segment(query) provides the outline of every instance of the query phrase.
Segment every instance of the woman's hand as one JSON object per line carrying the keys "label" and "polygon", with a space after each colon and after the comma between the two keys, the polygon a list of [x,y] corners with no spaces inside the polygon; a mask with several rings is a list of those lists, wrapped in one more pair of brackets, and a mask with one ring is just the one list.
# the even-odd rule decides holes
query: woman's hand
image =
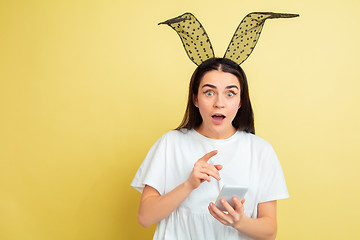
{"label": "woman's hand", "polygon": [[206,154],[196,162],[190,176],[187,181],[187,183],[192,187],[190,188],[195,189],[199,187],[202,182],[206,180],[206,181],[210,182],[210,176],[218,180],[220,180],[221,179],[219,173],[219,172],[222,168],[222,165],[213,165],[206,162],[212,157],[217,154],[217,149]]}
{"label": "woman's hand", "polygon": [[245,215],[244,214],[244,207],[243,205],[245,201],[243,198],[241,202],[237,197],[233,197],[233,201],[235,205],[234,209],[225,199],[221,199],[220,201],[228,213],[226,213],[220,210],[216,207],[214,203],[210,203],[208,208],[211,215],[219,221],[225,225],[231,226],[237,229],[237,225],[241,222]]}

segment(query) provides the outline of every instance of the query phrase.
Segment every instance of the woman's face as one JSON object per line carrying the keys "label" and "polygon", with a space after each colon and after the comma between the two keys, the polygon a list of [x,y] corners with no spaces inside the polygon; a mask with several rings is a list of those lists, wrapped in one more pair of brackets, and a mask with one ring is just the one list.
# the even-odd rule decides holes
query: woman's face
{"label": "woman's face", "polygon": [[237,113],[237,112],[240,107],[240,92],[241,94],[240,84],[238,78],[233,74],[216,70],[213,70],[206,73],[201,80],[198,91],[198,96],[193,96],[194,105],[199,108],[200,113],[203,120],[201,124],[196,130],[200,133],[209,138],[222,139],[228,138],[234,134],[237,130],[232,126],[232,122]]}

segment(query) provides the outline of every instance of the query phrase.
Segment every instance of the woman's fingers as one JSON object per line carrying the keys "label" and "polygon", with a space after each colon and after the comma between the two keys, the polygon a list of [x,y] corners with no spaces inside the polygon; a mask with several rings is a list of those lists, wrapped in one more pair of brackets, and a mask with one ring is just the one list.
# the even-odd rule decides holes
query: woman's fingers
{"label": "woman's fingers", "polygon": [[212,177],[218,180],[220,180],[221,179],[219,174],[219,170],[223,167],[220,165],[213,165],[206,162],[212,157],[218,153],[217,149],[206,154],[195,163],[194,166],[193,170],[190,177],[189,178],[191,185],[195,188],[197,188],[203,181],[207,181],[210,182],[211,178],[209,177]]}
{"label": "woman's fingers", "polygon": [[219,171],[224,167],[221,165],[214,165],[215,168]]}
{"label": "woman's fingers", "polygon": [[199,171],[213,177],[218,180],[220,180],[220,177],[218,169],[213,165],[205,162],[204,161],[203,159],[199,159],[194,165],[194,170]]}
{"label": "woman's fingers", "polygon": [[204,164],[206,165],[203,165],[201,169],[200,170],[200,171],[209,175],[213,177],[218,180],[220,180],[220,176],[218,171],[213,165],[209,164]]}
{"label": "woman's fingers", "polygon": [[193,173],[195,178],[199,179],[200,180],[204,180],[210,182],[210,175],[198,167],[194,167]]}
{"label": "woman's fingers", "polygon": [[210,182],[211,180],[209,176],[210,175],[208,175],[204,173],[199,173],[199,179],[204,180]]}
{"label": "woman's fingers", "polygon": [[229,225],[229,218],[227,214],[226,214],[222,211],[218,209],[215,205],[216,204],[210,203],[209,207],[218,218],[216,219],[220,219],[219,218],[224,221],[227,222],[223,224]]}
{"label": "woman's fingers", "polygon": [[218,152],[217,150],[214,150],[206,154],[201,158],[199,160],[206,162],[212,157],[216,155]]}
{"label": "woman's fingers", "polygon": [[225,199],[221,199],[220,202],[224,207],[229,214],[233,215],[237,214],[236,213],[234,209]]}
{"label": "woman's fingers", "polygon": [[213,216],[223,224],[233,226],[239,222],[244,210],[241,201],[234,197],[232,200],[233,200],[235,204],[235,208],[232,207],[225,199],[221,199],[220,201],[223,206],[228,213],[229,214],[227,214],[220,210],[212,203],[210,203],[209,208],[211,215]]}
{"label": "woman's fingers", "polygon": [[210,205],[209,204],[208,208],[211,215],[216,219],[225,225],[227,225],[227,222],[226,221],[222,219],[217,215],[216,214],[212,209]]}
{"label": "woman's fingers", "polygon": [[244,210],[243,203],[245,202],[245,198],[243,198],[241,202],[238,198],[234,197],[233,196],[232,200],[234,203],[235,207],[235,211],[238,213],[242,213]]}
{"label": "woman's fingers", "polygon": [[244,214],[244,210],[243,203],[246,201],[243,198],[241,202],[238,198],[235,197],[231,199],[235,203],[235,208],[232,207],[225,199],[221,199],[220,201],[223,206],[228,213],[228,214],[220,210],[212,203],[209,204],[209,211],[212,216],[225,225],[236,226],[234,225],[238,224]]}

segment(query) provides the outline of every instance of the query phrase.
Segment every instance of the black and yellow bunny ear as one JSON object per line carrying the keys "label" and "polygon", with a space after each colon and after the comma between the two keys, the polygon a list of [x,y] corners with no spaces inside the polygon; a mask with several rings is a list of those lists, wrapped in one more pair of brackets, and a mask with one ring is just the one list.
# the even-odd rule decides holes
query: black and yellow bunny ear
{"label": "black and yellow bunny ear", "polygon": [[173,28],[178,34],[182,42],[186,52],[188,56],[196,65],[200,65],[204,61],[210,58],[215,57],[213,49],[211,43],[207,34],[205,30],[202,26],[200,22],[190,13],[186,13],[182,15],[175,18],[170,19],[164,22],[158,24],[166,24]]}
{"label": "black and yellow bunny ear", "polygon": [[230,43],[225,53],[224,57],[233,61],[240,65],[243,62],[247,59],[253,50],[260,36],[264,24],[267,19],[282,18],[289,18],[298,17],[298,14],[289,14],[266,12],[254,12],[248,14],[241,22],[236,30]]}

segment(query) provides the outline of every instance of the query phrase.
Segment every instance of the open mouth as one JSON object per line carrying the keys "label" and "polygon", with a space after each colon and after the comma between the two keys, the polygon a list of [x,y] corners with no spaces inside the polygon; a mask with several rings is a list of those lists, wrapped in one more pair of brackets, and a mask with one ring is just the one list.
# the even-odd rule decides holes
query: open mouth
{"label": "open mouth", "polygon": [[212,118],[216,120],[223,120],[226,116],[222,114],[215,114],[211,116],[213,117]]}

